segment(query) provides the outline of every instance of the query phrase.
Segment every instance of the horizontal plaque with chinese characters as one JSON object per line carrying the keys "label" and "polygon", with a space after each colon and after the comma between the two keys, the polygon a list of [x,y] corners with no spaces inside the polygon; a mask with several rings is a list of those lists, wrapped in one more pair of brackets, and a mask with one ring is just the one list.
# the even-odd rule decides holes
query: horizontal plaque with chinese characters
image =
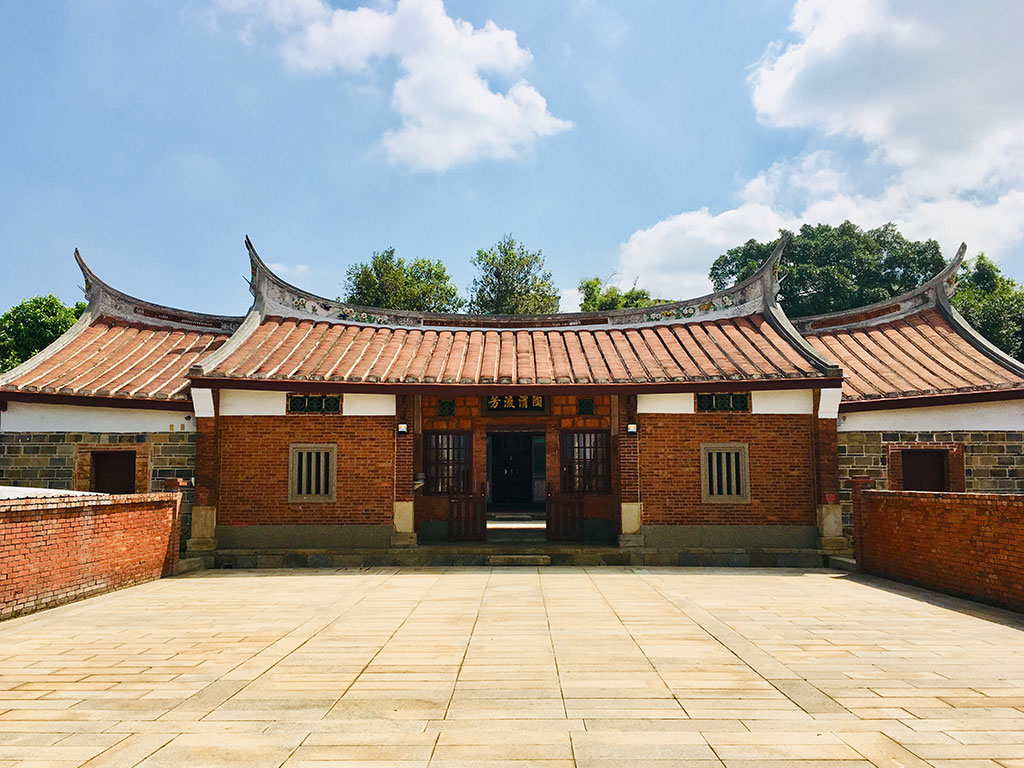
{"label": "horizontal plaque with chinese characters", "polygon": [[548,404],[546,396],[536,395],[510,394],[493,394],[483,398],[483,410],[485,414],[501,415],[530,414],[546,413]]}

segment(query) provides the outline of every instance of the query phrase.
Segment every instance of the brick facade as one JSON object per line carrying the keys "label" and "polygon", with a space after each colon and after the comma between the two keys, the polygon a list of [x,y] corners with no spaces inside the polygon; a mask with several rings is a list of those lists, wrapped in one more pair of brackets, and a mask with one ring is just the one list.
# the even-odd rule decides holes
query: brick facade
{"label": "brick facade", "polygon": [[[605,395],[588,398],[594,401],[594,415],[578,415],[578,397],[569,395],[548,396],[549,412],[520,415],[489,415],[484,413],[480,396],[444,398],[424,397],[421,404],[421,431],[469,431],[472,435],[472,486],[475,493],[486,491],[487,433],[501,430],[538,432],[545,434],[545,481],[547,494],[558,494],[560,490],[560,434],[562,429],[602,429],[611,432],[611,492],[607,494],[592,494],[585,498],[584,516],[590,520],[601,520],[614,527],[619,522],[619,454],[617,437],[619,398]],[[448,512],[447,496],[430,495],[417,491],[415,498],[415,519],[418,531],[424,522],[446,520]],[[454,414],[443,418],[438,412],[439,400],[454,400]],[[421,448],[417,456],[417,472],[422,472]],[[420,433],[416,440],[423,441]]]}
{"label": "brick facade", "polygon": [[871,477],[877,488],[898,490],[902,487],[897,477],[895,484],[890,482],[890,460],[895,449],[944,448],[954,451],[949,473],[951,489],[975,492],[1024,493],[1024,433],[1017,431],[896,432],[866,431],[864,432],[839,432],[838,465],[844,521],[852,525],[852,501],[850,477],[860,475]]}
{"label": "brick facade", "polygon": [[196,433],[179,431],[151,433],[30,432],[0,432],[0,484],[70,490],[91,490],[91,462],[88,450],[135,450],[137,457],[136,492],[143,493],[162,489],[165,481],[179,479],[187,481],[182,503],[182,536],[187,539],[190,526],[192,499],[192,482],[195,471]]}
{"label": "brick facade", "polygon": [[180,520],[180,495],[175,493],[155,493],[124,496],[51,497],[0,501],[0,620],[173,574],[177,564]]}
{"label": "brick facade", "polygon": [[[815,525],[815,502],[813,416],[734,413],[659,414],[638,414],[639,430],[640,490],[644,525],[693,525],[710,524],[765,525]],[[735,443],[748,443],[751,503],[701,503],[701,443]]]}
{"label": "brick facade", "polygon": [[858,490],[854,495],[854,523],[858,567],[868,573],[1017,610],[1024,610],[1024,562],[1021,558],[1021,543],[1024,539],[1024,494],[939,493],[904,491]]}
{"label": "brick facade", "polygon": [[[343,416],[339,414],[290,414],[286,416],[221,416],[217,418],[219,433],[219,450],[215,451],[217,460],[217,524],[229,526],[319,524],[362,524],[389,525],[393,522],[395,493],[396,418],[380,416]],[[336,501],[288,503],[289,447],[291,443],[337,444],[336,481]]]}

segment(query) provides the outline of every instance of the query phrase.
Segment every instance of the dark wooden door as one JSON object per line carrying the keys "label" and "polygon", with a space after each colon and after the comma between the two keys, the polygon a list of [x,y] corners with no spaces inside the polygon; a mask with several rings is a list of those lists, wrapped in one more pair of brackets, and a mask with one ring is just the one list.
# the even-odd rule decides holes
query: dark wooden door
{"label": "dark wooden door", "polygon": [[135,493],[135,465],[136,457],[134,451],[98,451],[91,454],[93,473],[93,491],[112,494],[126,494]]}
{"label": "dark wooden door", "polygon": [[449,496],[448,533],[449,541],[486,541],[486,499],[484,494],[475,495]]}
{"label": "dark wooden door", "polygon": [[548,497],[547,509],[546,536],[549,541],[568,541],[579,542],[584,540],[584,498],[582,494],[553,494]]}
{"label": "dark wooden door", "polygon": [[903,490],[930,491],[936,491],[940,492],[948,490],[947,471],[948,452],[941,450],[916,449],[902,451]]}
{"label": "dark wooden door", "polygon": [[530,504],[533,500],[533,444],[532,435],[528,433],[493,433],[491,437],[491,496],[493,504]]}

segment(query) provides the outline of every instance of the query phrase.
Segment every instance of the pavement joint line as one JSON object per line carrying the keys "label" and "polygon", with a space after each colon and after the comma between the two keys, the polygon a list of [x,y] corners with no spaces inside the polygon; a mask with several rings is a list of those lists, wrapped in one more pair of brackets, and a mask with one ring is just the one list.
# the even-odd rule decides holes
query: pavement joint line
{"label": "pavement joint line", "polygon": [[[366,663],[348,684],[328,710],[321,716],[320,721],[324,721],[338,705],[356,682],[365,672],[390,641],[405,624],[409,618],[423,602],[428,594],[441,579],[443,572],[435,574],[432,584],[425,589],[423,593],[399,624],[389,635]],[[400,570],[396,568],[391,576],[397,575]],[[383,581],[378,587],[383,586]],[[375,592],[376,588],[370,591]]]}
{"label": "pavement joint line", "polygon": [[[765,681],[808,715],[845,713],[849,711],[809,681],[772,656],[724,622],[714,617],[711,613],[687,598],[677,593],[673,597],[641,575],[641,580],[675,607]],[[767,655],[768,666],[783,670],[788,674],[781,677],[770,677],[759,667]],[[805,691],[808,695],[794,695],[793,684],[805,684],[811,691]],[[813,700],[832,702],[812,711],[806,707]],[[752,648],[760,663],[752,663],[749,652]],[[735,646],[746,647],[748,652],[742,654]],[[711,627],[718,627],[716,632]],[[782,688],[776,683],[783,683]]]}
{"label": "pavement joint line", "polygon": [[[565,700],[564,688],[562,684],[562,678],[554,643],[554,638],[551,625],[550,614],[547,598],[544,588],[544,578],[539,569],[537,570],[538,585],[545,614],[545,619],[548,630],[548,638],[559,686],[559,691],[565,717],[568,719],[568,711]],[[574,755],[571,737],[570,740],[570,751]]]}
{"label": "pavement joint line", "polygon": [[[611,611],[623,629],[627,633],[637,649],[668,691],[672,691],[672,688],[641,646],[637,641],[635,636],[622,620],[621,616],[593,577],[589,568],[584,568],[584,572],[596,591]],[[686,614],[669,601],[641,577],[640,582],[666,602],[673,606],[678,612]],[[673,692],[672,698],[688,718],[689,714]]]}
{"label": "pavement joint line", "polygon": [[489,588],[493,571],[489,571],[485,580],[475,612],[473,624],[468,635],[466,643],[452,684],[452,688],[446,705],[444,714],[441,719],[446,720],[458,686],[458,682],[465,664],[465,660],[477,625],[479,621],[480,611]]}
{"label": "pavement joint line", "polygon": [[[373,585],[374,579],[366,579],[373,586],[354,600],[352,594],[334,602],[323,611],[331,611],[329,619],[317,621],[322,625],[301,643],[276,661],[251,680],[230,680],[228,676],[243,666],[249,663],[301,629],[313,620],[307,620],[248,658],[240,662],[225,673],[159,717],[158,720],[175,720],[167,717],[172,713],[193,711],[186,705],[196,700],[216,685],[223,683],[238,683],[238,688],[225,697],[217,697],[210,707],[193,710],[204,713],[196,719],[201,722],[208,715],[225,704],[258,680],[278,664],[300,648],[313,637],[336,620],[386,584],[398,570],[389,573],[371,575],[384,577],[376,579],[377,583]],[[338,605],[346,602],[350,604],[336,614]]]}

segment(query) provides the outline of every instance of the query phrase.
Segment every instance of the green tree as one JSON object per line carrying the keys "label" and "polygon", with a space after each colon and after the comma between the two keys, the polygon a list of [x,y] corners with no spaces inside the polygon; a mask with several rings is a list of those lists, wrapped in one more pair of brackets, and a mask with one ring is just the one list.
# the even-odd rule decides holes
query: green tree
{"label": "green tree", "polygon": [[65,305],[53,294],[25,299],[0,316],[0,372],[12,369],[44,348],[71,327],[84,311],[87,305],[82,301],[72,306]]}
{"label": "green tree", "polygon": [[982,253],[975,259],[961,266],[958,289],[951,302],[954,306],[974,328],[995,345],[1011,356],[1020,359],[1024,356],[1024,286],[1012,279],[1003,275],[999,267]]}
{"label": "green tree", "polygon": [[472,262],[479,272],[471,285],[469,305],[470,312],[481,314],[541,314],[557,312],[559,308],[560,296],[554,284],[551,272],[545,269],[541,251],[531,252],[509,234],[491,248],[478,250]]}
{"label": "green tree", "polygon": [[464,304],[442,261],[418,258],[407,263],[404,259],[396,257],[394,248],[389,248],[381,252],[374,252],[370,262],[349,266],[346,276],[344,301],[362,306],[428,312],[458,312]]}
{"label": "green tree", "polygon": [[[935,240],[907,241],[892,222],[867,232],[847,221],[837,227],[825,224],[803,225],[797,234],[781,231],[781,235],[790,237],[780,268],[781,286],[779,296],[780,303],[791,318],[840,311],[881,301],[912,289],[939,271],[944,264],[939,245]],[[711,267],[709,275],[716,289],[720,290],[753,274],[770,254],[778,241],[764,243],[750,240],[718,257]]]}
{"label": "green tree", "polygon": [[624,291],[607,280],[597,276],[581,279],[578,284],[578,289],[581,295],[580,310],[587,312],[646,307],[663,302],[659,299],[652,299],[648,290],[637,288],[636,281],[629,290]]}

